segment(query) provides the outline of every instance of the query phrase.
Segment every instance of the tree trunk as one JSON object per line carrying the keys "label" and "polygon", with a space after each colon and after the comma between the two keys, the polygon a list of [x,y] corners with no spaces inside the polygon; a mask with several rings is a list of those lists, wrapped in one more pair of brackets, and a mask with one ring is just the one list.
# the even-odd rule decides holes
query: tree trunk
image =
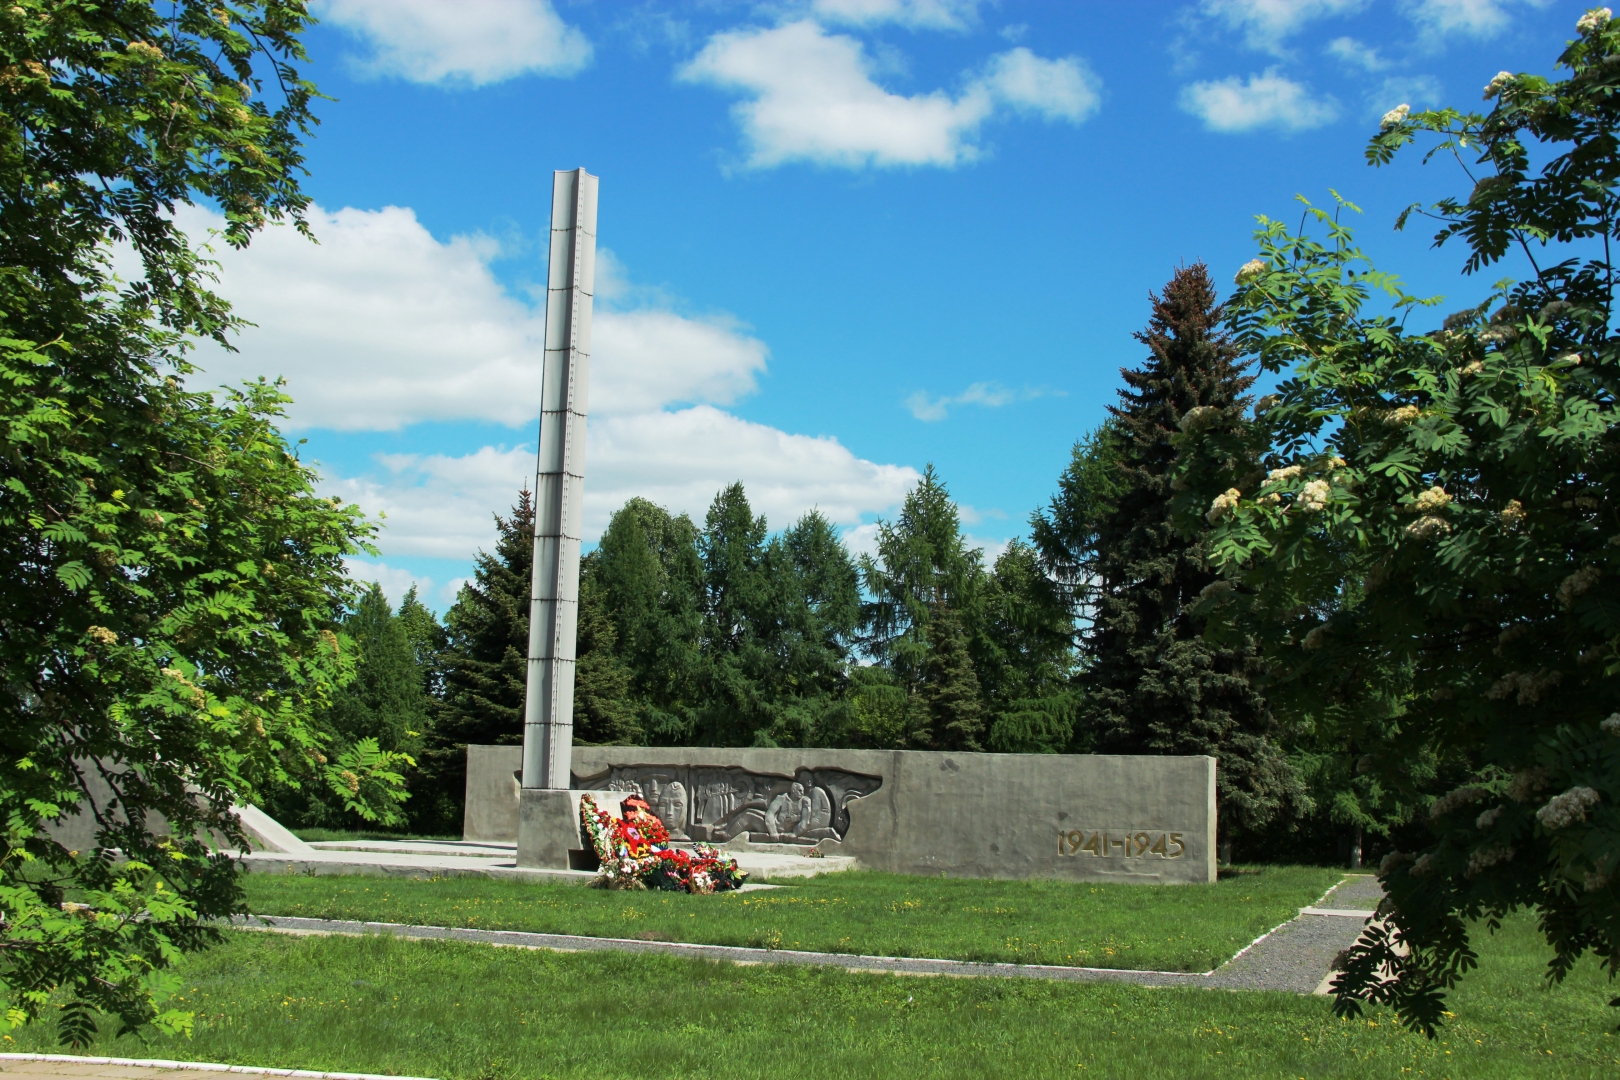
{"label": "tree trunk", "polygon": [[1350,869],[1357,870],[1362,867],[1363,847],[1363,829],[1359,824],[1354,827],[1353,831],[1350,854]]}
{"label": "tree trunk", "polygon": [[1218,864],[1222,866],[1230,866],[1232,862],[1232,841],[1228,838],[1224,838],[1218,842]]}

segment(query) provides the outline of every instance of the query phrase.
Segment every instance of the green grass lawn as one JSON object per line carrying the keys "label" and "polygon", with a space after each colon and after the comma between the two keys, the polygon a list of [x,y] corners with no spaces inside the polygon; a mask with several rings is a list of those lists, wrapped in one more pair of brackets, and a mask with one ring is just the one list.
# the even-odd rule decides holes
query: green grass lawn
{"label": "green grass lawn", "polygon": [[605,891],[564,883],[514,882],[467,876],[431,879],[250,874],[245,878],[251,910],[259,914],[329,918],[884,955],[1183,971],[1207,971],[1320,896],[1343,876],[1339,871],[1310,867],[1264,867],[1225,872],[1215,885],[1154,887],[1140,885],[926,878],[866,872],[831,873],[778,889],[704,896],[656,892]]}
{"label": "green grass lawn", "polygon": [[[750,966],[621,954],[560,954],[457,943],[369,938],[293,937],[233,930],[226,945],[184,961],[185,1005],[200,1014],[193,1039],[102,1039],[86,1053],[136,1057],[163,1057],[318,1070],[391,1072],[448,1079],[721,1077],[805,1080],[910,1077],[1269,1078],[1612,1078],[1620,1073],[1611,986],[1588,959],[1563,986],[1548,990],[1540,980],[1546,953],[1529,918],[1515,918],[1497,936],[1481,940],[1484,967],[1453,998],[1450,1024],[1434,1042],[1398,1029],[1386,1012],[1353,1022],[1333,1019],[1327,999],[1282,994],[863,974],[821,968]],[[7,1035],[8,1049],[53,1051],[55,1034],[44,1024]]]}

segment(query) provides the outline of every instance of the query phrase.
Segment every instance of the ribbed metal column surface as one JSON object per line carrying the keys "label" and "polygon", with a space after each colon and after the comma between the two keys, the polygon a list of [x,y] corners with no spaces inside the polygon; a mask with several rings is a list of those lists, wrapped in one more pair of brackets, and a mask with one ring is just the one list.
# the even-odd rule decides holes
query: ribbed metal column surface
{"label": "ribbed metal column surface", "polygon": [[538,461],[534,495],[535,530],[526,693],[522,785],[527,788],[569,788],[570,782],[584,462],[595,259],[598,178],[581,169],[554,173]]}

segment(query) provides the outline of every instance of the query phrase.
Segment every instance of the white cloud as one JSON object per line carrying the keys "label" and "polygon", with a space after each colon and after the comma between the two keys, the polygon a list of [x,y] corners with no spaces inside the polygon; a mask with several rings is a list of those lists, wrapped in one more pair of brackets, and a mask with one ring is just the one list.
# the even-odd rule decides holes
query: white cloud
{"label": "white cloud", "polygon": [[865,26],[892,23],[919,29],[964,30],[975,24],[980,0],[812,0],[810,11],[823,22]]}
{"label": "white cloud", "polygon": [[[292,396],[291,426],[390,431],[423,420],[479,419],[514,425],[536,417],[543,348],[543,312],[507,294],[489,267],[499,248],[488,238],[435,239],[408,208],[327,211],[313,206],[309,215],[318,246],[283,225],[267,229],[241,253],[220,245],[221,290],[256,327],[243,335],[234,354],[207,345],[197,355],[207,386],[270,375],[287,377]],[[769,351],[730,316],[686,317],[657,307],[625,311],[604,307],[595,315],[590,410],[595,415],[635,412],[681,403],[729,404],[753,391]],[[215,215],[188,209],[181,218],[194,236],[223,224]]]}
{"label": "white cloud", "polygon": [[1099,80],[1079,58],[1045,60],[1022,48],[992,57],[983,74],[971,79],[957,98],[942,91],[906,96],[888,91],[874,80],[875,65],[860,42],[845,35],[830,35],[814,22],[800,21],[774,28],[738,30],[715,35],[695,58],[678,72],[681,79],[743,92],[748,98],[732,108],[749,145],[748,165],[769,168],[795,159],[846,167],[914,165],[950,166],[974,159],[979,152],[975,140],[983,124],[1004,109],[1079,123],[1100,104]]}
{"label": "white cloud", "polygon": [[1203,120],[1208,129],[1220,132],[1244,132],[1267,127],[1288,132],[1307,130],[1330,123],[1338,117],[1338,104],[1330,97],[1314,99],[1306,86],[1277,74],[1276,69],[1269,69],[1261,75],[1250,75],[1246,81],[1233,76],[1222,80],[1194,83],[1182,88],[1181,107]]}
{"label": "white cloud", "polygon": [[1390,67],[1389,62],[1380,57],[1376,49],[1348,36],[1342,36],[1331,41],[1326,49],[1327,53],[1339,60],[1347,66],[1371,73],[1382,71]]}
{"label": "white cloud", "polygon": [[1077,59],[1048,60],[1037,56],[1026,48],[1020,47],[992,57],[978,86],[985,87],[994,99],[1017,111],[1036,113],[1049,120],[1063,120],[1079,123],[1094,113],[1100,104],[1100,81]]}
{"label": "white cloud", "polygon": [[[1406,5],[1407,14],[1429,37],[1440,37],[1453,34],[1482,38],[1494,36],[1509,25],[1511,18],[1508,8],[1513,5],[1513,0],[1416,0]],[[1524,0],[1529,6],[1544,6],[1545,0]]]}
{"label": "white cloud", "polygon": [[458,578],[441,586],[431,577],[414,573],[387,563],[359,557],[349,557],[344,560],[349,576],[356,581],[377,583],[396,610],[405,595],[414,586],[417,590],[418,599],[428,607],[442,610],[451,602],[464,579]]}
{"label": "white cloud", "polygon": [[[763,513],[775,528],[784,528],[815,507],[837,524],[849,524],[897,505],[920,475],[912,468],[861,460],[834,438],[793,434],[742,419],[707,405],[687,409],[594,419],[587,426],[584,530],[587,541],[597,539],[613,513],[631,497],[640,496],[700,521],[719,489],[742,480],[755,513]],[[506,513],[522,487],[532,488],[536,454],[532,445],[516,448],[487,446],[467,455],[381,455],[379,476],[328,479],[321,490],[357,503],[371,515],[384,515],[379,546],[390,555],[464,558],[493,543],[492,512]]]}
{"label": "white cloud", "polygon": [[606,526],[607,517],[630,497],[639,494],[675,511],[685,510],[700,519],[721,486],[741,479],[755,512],[765,514],[774,527],[785,527],[814,507],[835,523],[851,524],[863,515],[894,507],[921,476],[909,466],[881,464],[858,458],[834,437],[793,434],[736,417],[708,405],[681,410],[610,418],[587,429],[586,532]]}
{"label": "white cloud", "polygon": [[[423,420],[479,419],[523,427],[520,446],[485,446],[470,454],[380,455],[370,475],[327,475],[322,491],[356,502],[382,522],[379,546],[386,556],[465,559],[494,541],[493,512],[507,512],[520,489],[533,484],[542,348],[540,312],[506,293],[489,269],[499,247],[487,238],[434,239],[408,209],[326,211],[316,206],[309,213],[319,246],[280,226],[265,230],[245,252],[221,249],[221,290],[256,327],[243,332],[239,354],[204,346],[197,386],[287,374],[293,396],[292,426],[389,431]],[[605,305],[595,314],[587,444],[585,519],[588,539],[600,533],[612,511],[636,494],[700,517],[721,486],[742,479],[755,508],[781,528],[814,506],[842,525],[896,505],[919,476],[913,469],[859,459],[834,438],[794,434],[744,420],[718,409],[753,391],[769,351],[728,316],[690,318],[661,307],[624,309]],[[605,248],[611,288],[621,300],[645,298]],[[183,223],[194,236],[222,223],[215,215],[187,209]],[[397,574],[383,583],[391,589],[406,580]]]}
{"label": "white cloud", "polygon": [[355,62],[363,72],[431,84],[455,83],[479,86],[529,74],[568,76],[585,67],[593,51],[583,34],[560,19],[549,0],[336,0],[323,0],[315,10],[324,22],[335,25],[368,42],[373,52]]}
{"label": "white cloud", "polygon": [[995,382],[980,382],[969,385],[961,394],[932,397],[923,391],[917,391],[906,398],[904,404],[916,419],[931,422],[945,419],[954,406],[973,404],[989,408],[998,408],[1015,402],[1031,400],[1044,396],[1061,395],[1062,392],[1030,388],[1013,390]]}
{"label": "white cloud", "polygon": [[1368,0],[1204,0],[1203,9],[1206,14],[1243,33],[1249,47],[1271,52],[1280,51],[1286,39],[1309,23],[1323,18],[1352,13],[1364,7]]}

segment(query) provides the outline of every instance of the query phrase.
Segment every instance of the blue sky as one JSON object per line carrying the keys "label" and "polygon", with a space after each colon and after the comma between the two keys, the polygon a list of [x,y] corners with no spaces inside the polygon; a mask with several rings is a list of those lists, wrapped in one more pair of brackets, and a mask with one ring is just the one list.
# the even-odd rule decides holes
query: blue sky
{"label": "blue sky", "polygon": [[[1253,254],[1254,215],[1297,216],[1296,193],[1327,203],[1331,187],[1362,206],[1361,238],[1383,267],[1463,307],[1489,285],[1459,278],[1460,252],[1430,250],[1428,230],[1391,231],[1400,207],[1468,189],[1453,163],[1367,168],[1361,153],[1381,114],[1399,104],[1473,106],[1498,70],[1551,72],[1585,4],[1525,0],[1219,0],[1150,4],[935,0],[617,3],[564,0],[317,0],[309,73],[329,96],[309,158],[317,246],[273,228],[244,254],[221,254],[223,290],[254,323],[235,354],[201,353],[208,382],[285,375],[295,398],[287,428],[321,469],[324,488],[385,516],[380,558],[355,565],[397,598],[412,580],[442,610],[533,467],[551,170],[583,166],[601,177],[600,270],[587,468],[587,542],[626,499],[639,494],[700,519],[717,488],[739,478],[774,529],[819,506],[861,550],[927,462],[936,464],[962,509],[967,531],[993,556],[1050,497],[1074,440],[1101,420],[1123,366],[1138,363],[1149,295],[1183,262],[1204,259],[1222,282]],[[214,219],[197,209],[186,220],[200,230]]]}

